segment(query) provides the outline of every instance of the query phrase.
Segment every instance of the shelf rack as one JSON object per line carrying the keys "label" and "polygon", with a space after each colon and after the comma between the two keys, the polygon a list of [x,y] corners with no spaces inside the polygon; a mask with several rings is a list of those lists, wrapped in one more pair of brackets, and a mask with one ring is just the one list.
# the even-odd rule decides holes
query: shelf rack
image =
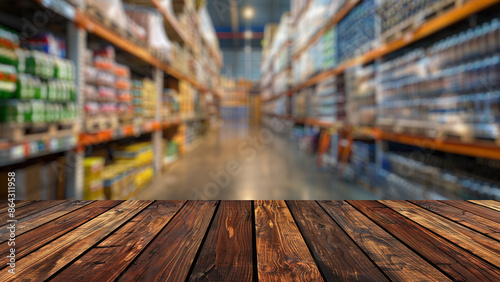
{"label": "shelf rack", "polygon": [[[195,79],[183,73],[171,66],[161,61],[148,49],[137,44],[126,38],[89,15],[83,6],[75,7],[62,0],[32,0],[47,9],[65,18],[69,29],[68,38],[68,50],[69,58],[75,62],[77,82],[77,86],[82,83],[83,50],[85,50],[87,33],[91,33],[147,64],[155,69],[153,79],[158,88],[156,116],[153,120],[147,121],[140,125],[131,125],[123,126],[117,129],[88,133],[79,132],[68,136],[25,142],[20,144],[0,143],[0,158],[7,161],[0,162],[0,166],[7,166],[23,162],[31,158],[51,154],[64,152],[68,156],[67,173],[66,198],[83,199],[83,163],[85,148],[89,146],[96,145],[130,137],[151,133],[153,147],[156,152],[162,145],[162,130],[195,120],[206,120],[211,115],[186,119],[174,118],[167,120],[160,120],[159,112],[161,101],[161,93],[163,89],[163,79],[164,73],[177,79],[185,81],[204,94],[210,93],[220,99],[218,90],[210,89]],[[166,14],[162,11],[167,23],[180,32],[185,44],[193,50],[193,42],[183,34],[176,18],[170,14]],[[161,154],[155,154],[154,168],[157,173],[162,171],[156,159],[160,160]],[[220,54],[207,47],[210,56]],[[213,57],[219,66],[222,62],[221,57]],[[78,100],[79,107],[83,107],[83,101],[80,94]],[[75,122],[82,123],[82,115]],[[148,0],[157,4],[160,1]],[[210,73],[215,71],[210,67]],[[202,65],[206,67],[206,63]]]}
{"label": "shelf rack", "polygon": [[[407,46],[413,43],[431,35],[489,7],[500,2],[500,0],[471,0],[441,15],[426,22],[414,31],[408,32],[399,38],[389,43],[373,49],[353,59],[343,63],[332,69],[320,73],[308,79],[304,82],[294,87],[293,92],[312,86],[325,79],[342,73],[347,69],[359,65],[368,63]],[[345,9],[347,5],[338,13],[340,13]],[[348,3],[361,1],[349,1]],[[342,18],[347,14],[341,14]]]}
{"label": "shelf rack", "polygon": [[[293,87],[291,91],[292,95],[300,90],[314,85],[330,77],[342,74],[347,69],[359,65],[366,64],[405,47],[429,36],[490,7],[500,2],[500,0],[470,0],[459,6],[448,11],[437,17],[427,21],[414,31],[408,32],[391,42],[375,48],[351,60],[345,62],[332,69],[324,71]],[[416,136],[404,134],[396,134],[385,132],[378,128],[363,127],[363,130],[357,130],[356,134],[363,138],[370,138],[381,141],[390,141],[420,147],[424,144],[432,143],[435,150],[469,156],[496,159],[500,159],[500,150],[498,146],[486,143],[482,144],[475,144],[452,140],[440,140],[422,136]],[[337,23],[348,14],[351,9],[362,1],[353,0],[347,2],[341,10],[322,28],[313,36],[307,45],[294,55],[294,59],[298,57],[303,52],[318,40],[330,28]],[[332,124],[321,124],[312,120],[305,119],[298,119],[299,122],[312,126],[319,125],[324,128],[330,127],[331,129]]]}

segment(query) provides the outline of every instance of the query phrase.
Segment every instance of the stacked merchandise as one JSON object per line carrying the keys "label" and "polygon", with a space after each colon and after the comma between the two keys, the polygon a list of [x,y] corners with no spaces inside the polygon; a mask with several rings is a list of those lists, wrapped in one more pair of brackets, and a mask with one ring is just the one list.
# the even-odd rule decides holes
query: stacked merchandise
{"label": "stacked merchandise", "polygon": [[145,121],[154,119],[155,115],[156,91],[156,87],[153,81],[146,78],[142,80],[135,79],[131,81],[132,89],[131,91],[133,99],[132,100],[134,109],[135,119],[135,123],[139,124]]}
{"label": "stacked merchandise", "polygon": [[294,0],[292,1],[291,2],[291,14],[293,19],[297,20],[299,16],[305,10],[308,3],[309,2],[311,1],[307,0]]}
{"label": "stacked merchandise", "polygon": [[102,174],[105,163],[105,159],[102,157],[88,157],[83,161],[84,169],[84,200],[105,200],[104,189],[104,182],[102,178]]}
{"label": "stacked merchandise", "polygon": [[[299,35],[294,44],[294,49],[295,53],[302,49],[312,37],[315,34],[326,24],[341,7],[343,7],[347,0],[334,1],[326,0],[312,0],[308,8],[302,16],[302,20],[298,21],[295,34]],[[294,2],[292,2],[292,6],[296,4]]]}
{"label": "stacked merchandise", "polygon": [[308,116],[308,109],[310,108],[309,103],[311,99],[309,98],[314,95],[313,94],[313,90],[309,88],[308,89],[304,89],[300,91],[300,92],[293,96],[293,102],[292,116],[300,118],[304,118]]}
{"label": "stacked merchandise", "polygon": [[185,119],[189,119],[194,118],[196,113],[195,110],[195,101],[198,95],[197,91],[188,83],[184,81],[179,81],[179,100],[180,112],[181,118]]}
{"label": "stacked merchandise", "polygon": [[287,45],[290,38],[291,32],[291,20],[289,15],[286,12],[282,17],[277,31],[272,41],[272,44],[270,52],[270,57],[273,61],[272,63],[273,69],[273,73],[277,74],[287,67],[289,63],[290,49]]}
{"label": "stacked merchandise", "polygon": [[73,122],[77,114],[75,100],[75,68],[71,61],[64,59],[66,55],[64,42],[51,34],[44,33],[25,41],[21,44],[24,49],[20,49],[20,43],[18,35],[0,26],[0,122],[7,123],[11,126],[18,126],[34,124],[42,124],[68,122]]}
{"label": "stacked merchandise", "polygon": [[380,18],[381,32],[381,37],[387,42],[392,40],[401,35],[401,31],[417,27],[423,23],[424,19],[428,19],[444,9],[452,7],[456,4],[460,4],[468,0],[459,1],[453,0],[429,0],[425,1],[405,0],[383,0],[378,6],[378,14]]}
{"label": "stacked merchandise", "polygon": [[[124,5],[121,0],[85,0],[85,3],[88,14],[89,13],[99,21],[112,29],[121,36],[126,37],[130,40],[133,40],[136,44],[143,45],[147,45],[147,31],[150,27],[143,22],[139,23],[125,11],[125,7],[131,8],[131,6]],[[161,22],[156,22],[157,26],[161,26]]]}
{"label": "stacked merchandise", "polygon": [[160,114],[162,120],[166,120],[169,118],[177,118],[179,114],[180,108],[179,103],[178,92],[172,89],[164,89],[163,95],[162,98],[162,106]]}
{"label": "stacked merchandise", "polygon": [[293,66],[294,70],[293,78],[297,82],[301,82],[322,71],[334,68],[337,64],[337,47],[336,28],[332,27],[316,42],[296,59]]}
{"label": "stacked merchandise", "polygon": [[438,129],[447,134],[462,136],[466,135],[483,138],[498,138],[500,134],[498,123],[500,119],[500,95],[498,91],[500,78],[500,57],[496,54],[500,49],[500,23],[495,20],[446,38],[427,49],[418,49],[400,57],[386,62],[380,68],[382,80],[379,109],[381,123],[413,128]]}
{"label": "stacked merchandise", "polygon": [[420,198],[429,198],[426,194],[430,192],[440,194],[442,197],[454,199],[455,197],[463,199],[500,199],[500,180],[498,177],[498,169],[500,165],[498,161],[481,159],[476,160],[466,157],[454,155],[439,155],[426,154],[423,152],[410,151],[406,148],[401,150],[385,153],[383,162],[384,164],[382,174],[386,174],[393,175],[392,178],[404,178],[408,185],[405,189]]}
{"label": "stacked merchandise", "polygon": [[84,160],[85,174],[84,200],[93,200],[108,199],[112,200],[121,199],[132,199],[135,193],[146,186],[153,179],[154,171],[152,166],[153,154],[151,143],[146,142],[144,143],[137,143],[132,145],[120,146],[115,147],[112,152],[113,162],[106,165],[104,157],[89,157]]}
{"label": "stacked merchandise", "polygon": [[317,86],[309,104],[310,105],[310,109],[308,113],[308,117],[313,118],[319,120],[323,122],[333,122],[337,121],[342,120],[345,115],[344,111],[345,97],[343,92],[338,90],[337,83],[338,85],[337,77],[333,76],[320,82]]}
{"label": "stacked merchandise", "polygon": [[186,75],[195,76],[192,72],[191,66],[191,62],[193,59],[189,49],[185,48],[184,48],[177,43],[173,43],[172,54],[172,67]]}
{"label": "stacked merchandise", "polygon": [[337,63],[337,52],[336,45],[337,47],[336,28],[332,26],[325,34],[321,39],[320,42],[322,54],[321,53],[322,60],[321,70],[325,70],[334,68]]}
{"label": "stacked merchandise", "polygon": [[123,123],[130,123],[133,119],[133,114],[132,97],[130,91],[131,87],[130,74],[130,69],[115,62],[115,51],[113,47],[109,46],[105,48],[97,50],[93,52],[88,50],[86,56],[85,76],[85,81],[86,85],[83,88],[83,95],[85,99],[85,115],[86,131],[90,132],[108,129],[113,129],[119,126],[119,120]]}
{"label": "stacked merchandise", "polygon": [[262,73],[267,73],[269,75],[271,75],[271,72],[266,71],[270,70],[272,57],[271,54],[271,50],[273,45],[273,41],[279,27],[279,25],[275,24],[268,24],[265,26],[264,33],[264,38],[262,42],[263,49],[262,54],[262,60],[261,69]]}
{"label": "stacked merchandise", "polygon": [[143,105],[142,103],[143,111],[143,116],[146,120],[150,120],[155,118],[155,108],[157,91],[155,83],[151,80],[147,78],[143,80],[142,99]]}
{"label": "stacked merchandise", "polygon": [[172,44],[168,38],[163,23],[163,15],[155,9],[151,8],[138,7],[133,5],[125,5],[125,12],[128,18],[139,26],[144,28],[144,37],[147,43],[147,46],[153,50],[158,58],[165,62],[172,62]]}
{"label": "stacked merchandise", "polygon": [[172,141],[165,140],[164,143],[164,148],[163,150],[164,154],[163,161],[164,165],[170,164],[171,163],[178,159],[179,153],[179,144],[176,142],[172,140]]}
{"label": "stacked merchandise", "polygon": [[357,179],[361,181],[365,185],[369,185],[374,182],[376,178],[377,172],[375,161],[375,153],[376,149],[375,144],[371,143],[367,143],[359,141],[355,141],[352,146],[351,167],[355,173]]}
{"label": "stacked merchandise", "polygon": [[367,126],[373,127],[375,125],[376,115],[376,74],[374,65],[367,66],[360,66],[347,70],[345,74],[347,97],[348,97],[347,106],[348,113],[356,113],[348,115],[350,125]]}
{"label": "stacked merchandise", "polygon": [[298,145],[299,149],[309,152],[314,152],[316,149],[319,136],[319,130],[312,127],[306,126],[294,126],[292,133],[292,140]]}
{"label": "stacked merchandise", "polygon": [[[59,200],[65,198],[65,187],[66,183],[65,170],[67,169],[66,162],[66,157],[54,157],[45,158],[42,162],[32,161],[20,167],[16,165],[15,169],[11,167],[6,170],[0,170],[0,178],[6,179],[10,178],[11,173],[15,172],[15,179],[16,187],[15,191],[16,195],[16,200]],[[8,199],[8,189],[2,189],[0,192],[0,196],[3,199]]]}
{"label": "stacked merchandise", "polygon": [[375,0],[364,0],[351,10],[348,15],[343,18],[338,25],[337,35],[338,49],[338,62],[340,63],[348,60],[373,48],[376,31],[376,11]]}

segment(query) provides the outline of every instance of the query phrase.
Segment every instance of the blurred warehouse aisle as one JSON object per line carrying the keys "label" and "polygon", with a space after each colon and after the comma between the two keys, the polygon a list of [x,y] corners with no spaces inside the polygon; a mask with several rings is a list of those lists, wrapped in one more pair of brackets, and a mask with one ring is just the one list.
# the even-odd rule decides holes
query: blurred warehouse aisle
{"label": "blurred warehouse aisle", "polygon": [[168,173],[164,174],[149,187],[141,192],[136,198],[141,199],[200,199],[207,200],[212,199],[231,200],[270,199],[300,199],[304,200],[317,199],[376,199],[375,195],[360,187],[337,180],[332,173],[318,171],[315,167],[315,158],[306,152],[300,150],[286,138],[277,135],[267,136],[261,133],[263,129],[256,127],[248,127],[248,123],[226,121],[219,130],[207,135],[196,147],[168,168]]}

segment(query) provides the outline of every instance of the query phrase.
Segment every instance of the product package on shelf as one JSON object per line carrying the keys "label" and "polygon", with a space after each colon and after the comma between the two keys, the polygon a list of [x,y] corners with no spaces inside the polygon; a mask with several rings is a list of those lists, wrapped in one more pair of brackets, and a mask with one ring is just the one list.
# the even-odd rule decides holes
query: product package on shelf
{"label": "product package on shelf", "polygon": [[104,157],[89,157],[84,160],[85,173],[84,200],[98,200],[103,199],[114,200],[133,199],[138,191],[144,188],[152,180],[154,173],[152,166],[153,156],[152,146],[150,142],[143,142],[130,145],[117,145],[112,148],[112,160],[106,164]]}
{"label": "product package on shelf", "polygon": [[316,0],[312,1],[307,10],[304,11],[302,17],[298,22],[295,32],[298,36],[295,41],[294,46],[294,53],[295,53],[302,49],[311,39],[333,16],[344,4],[346,2],[345,0],[339,1],[334,1]]}
{"label": "product package on shelf", "polygon": [[109,22],[109,26],[113,25],[122,30],[127,30],[127,17],[121,0],[85,0],[86,7],[87,11],[91,13],[94,17],[98,17],[99,20],[105,24]]}
{"label": "product package on shelf", "polygon": [[179,99],[177,91],[176,91],[172,89],[164,89],[163,95],[162,98],[161,119],[163,120],[167,120],[170,118],[177,118],[179,113],[180,108],[179,105]]}
{"label": "product package on shelf", "polygon": [[144,28],[147,40],[147,45],[155,52],[157,57],[165,62],[169,62],[173,59],[172,54],[172,45],[165,32],[163,21],[163,15],[155,9],[140,7],[133,5],[125,5],[125,11],[128,17],[139,26]]}
{"label": "product package on shelf", "polygon": [[196,114],[195,109],[195,99],[197,94],[195,89],[188,83],[184,81],[180,81],[179,84],[179,98],[180,112],[181,118],[185,119],[189,119],[194,118]]}
{"label": "product package on shelf", "polygon": [[338,61],[343,62],[353,58],[373,48],[375,43],[376,27],[376,9],[375,0],[364,0],[351,10],[339,23],[337,27],[338,45]]}
{"label": "product package on shelf", "polygon": [[345,99],[344,94],[342,90],[338,85],[338,79],[334,76],[319,83],[316,88],[313,96],[311,96],[311,100],[310,105],[311,109],[309,113],[309,117],[316,119],[322,122],[334,122],[338,121],[343,120],[345,114],[344,110],[345,104]]}
{"label": "product package on shelf", "polygon": [[382,0],[377,9],[381,24],[381,36],[384,42],[388,42],[392,41],[402,36],[405,32],[412,31],[416,29],[427,20],[431,19],[439,15],[443,12],[463,4],[469,0],[431,0],[425,1],[403,0]]}
{"label": "product package on shelf", "polygon": [[118,64],[115,60],[115,51],[113,47],[109,46],[102,49],[98,49],[94,51],[87,50],[86,57],[86,62],[90,62],[84,68],[85,84],[82,90],[85,100],[85,130],[92,133],[98,131],[111,129],[115,129],[121,125],[131,124],[134,116],[132,100],[130,71],[129,67]]}
{"label": "product package on shelf", "polygon": [[45,135],[56,137],[61,134],[70,134],[75,133],[76,125],[74,121],[76,117],[75,67],[72,62],[62,57],[66,55],[64,42],[52,35],[45,33],[20,43],[18,35],[0,26],[0,126],[1,136],[11,142],[27,141]]}
{"label": "product package on shelf", "polygon": [[370,65],[368,66],[360,66],[353,68],[347,70],[345,74],[347,98],[347,109],[350,114],[347,115],[349,123],[356,126],[368,126],[372,127],[375,126],[376,116],[376,74],[374,65]]}
{"label": "product package on shelf", "polygon": [[495,19],[440,41],[425,49],[417,49],[404,55],[386,62],[380,66],[381,78],[381,86],[380,99],[377,123],[383,126],[389,126],[399,131],[418,129],[426,135],[434,136],[438,133],[447,136],[457,136],[466,139],[477,138],[498,139],[500,135],[500,129],[498,125],[500,118],[500,94],[499,90],[500,60],[498,53],[500,49],[500,23]]}
{"label": "product package on shelf", "polygon": [[[403,145],[395,144],[391,144],[391,152],[384,153],[383,158],[383,169],[388,172],[397,176],[405,178],[411,184],[409,188],[414,193],[421,193],[420,198],[430,198],[424,194],[430,191],[444,198],[453,199],[500,199],[500,180],[497,173],[499,165],[498,161],[483,159],[477,159],[473,161],[468,157],[448,154],[429,154],[422,158],[417,158],[412,148]],[[413,169],[408,171],[409,166]]]}

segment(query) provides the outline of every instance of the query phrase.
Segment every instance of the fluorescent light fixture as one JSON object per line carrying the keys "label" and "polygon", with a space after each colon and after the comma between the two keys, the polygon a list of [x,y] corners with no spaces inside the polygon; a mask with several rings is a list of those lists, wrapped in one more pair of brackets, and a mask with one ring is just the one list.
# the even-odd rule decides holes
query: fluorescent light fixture
{"label": "fluorescent light fixture", "polygon": [[248,20],[250,20],[254,18],[255,14],[255,9],[251,6],[247,6],[243,8],[242,13],[244,18]]}

